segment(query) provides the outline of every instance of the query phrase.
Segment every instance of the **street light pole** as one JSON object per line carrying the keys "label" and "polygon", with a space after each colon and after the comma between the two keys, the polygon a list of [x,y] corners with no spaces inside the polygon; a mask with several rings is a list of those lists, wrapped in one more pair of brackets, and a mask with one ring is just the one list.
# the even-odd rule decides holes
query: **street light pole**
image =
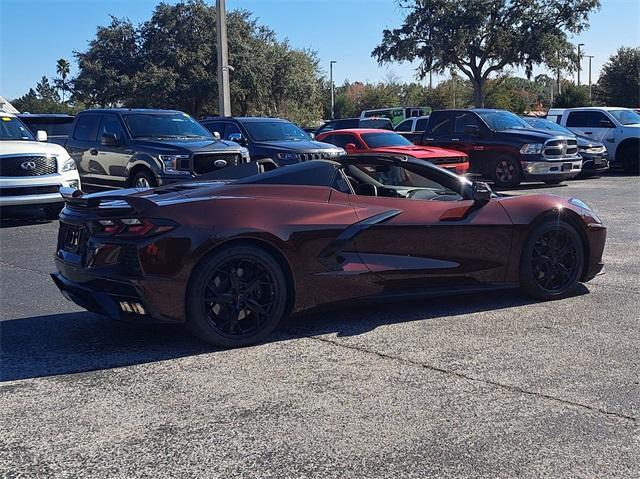
{"label": "street light pole", "polygon": [[589,99],[591,103],[592,97],[592,79],[591,75],[592,69],[592,58],[594,58],[594,55],[586,55],[587,58],[589,58],[589,67],[588,71],[589,81]]}
{"label": "street light pole", "polygon": [[229,77],[228,50],[226,20],[225,0],[216,0],[216,16],[217,38],[217,56],[218,78],[219,102],[219,116],[231,116]]}
{"label": "street light pole", "polygon": [[334,92],[333,71],[333,64],[337,63],[337,61],[331,60],[330,63],[330,77],[331,99],[331,119],[334,119]]}
{"label": "street light pole", "polygon": [[579,43],[577,46],[578,59],[577,72],[577,86],[580,86],[580,82],[581,62],[581,47],[585,45],[583,43]]}

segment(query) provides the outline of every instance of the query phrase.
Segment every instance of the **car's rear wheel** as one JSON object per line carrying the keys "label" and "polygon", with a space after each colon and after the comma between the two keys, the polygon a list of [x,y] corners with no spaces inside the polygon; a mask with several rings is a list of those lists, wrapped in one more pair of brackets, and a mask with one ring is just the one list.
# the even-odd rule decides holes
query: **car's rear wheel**
{"label": "car's rear wheel", "polygon": [[43,211],[46,219],[51,220],[57,220],[65,204],[59,203],[54,204],[43,206]]}
{"label": "car's rear wheel", "polygon": [[527,293],[539,299],[547,300],[565,297],[574,291],[582,274],[584,263],[584,249],[582,241],[579,235],[572,225],[562,220],[552,219],[541,224],[531,233],[527,239],[522,253],[520,267],[520,286]]}
{"label": "car's rear wheel", "polygon": [[625,173],[632,174],[638,174],[640,170],[640,151],[638,151],[639,145],[635,144],[636,145],[631,145],[626,148],[623,155],[623,168]]}
{"label": "car's rear wheel", "polygon": [[496,187],[501,188],[511,188],[520,185],[522,173],[519,162],[515,158],[508,156],[502,156],[497,158],[494,164],[492,175]]}
{"label": "car's rear wheel", "polygon": [[281,266],[272,255],[257,247],[244,245],[224,248],[209,256],[197,267],[189,287],[187,298],[188,325],[195,334],[206,341],[218,346],[230,348],[246,346],[260,341],[267,337],[276,327],[285,314],[287,302],[287,283]]}
{"label": "car's rear wheel", "polygon": [[151,188],[157,186],[157,182],[154,176],[150,171],[146,170],[139,170],[133,177],[131,181],[132,187],[137,188]]}

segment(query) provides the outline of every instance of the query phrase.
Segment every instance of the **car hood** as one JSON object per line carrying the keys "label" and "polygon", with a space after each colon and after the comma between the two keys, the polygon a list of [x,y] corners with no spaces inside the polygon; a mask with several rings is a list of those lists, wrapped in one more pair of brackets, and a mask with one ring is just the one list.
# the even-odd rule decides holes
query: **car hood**
{"label": "car hood", "polygon": [[255,142],[255,145],[266,148],[276,149],[284,151],[303,152],[315,152],[321,150],[335,150],[339,148],[332,144],[311,140],[284,140],[280,141],[271,141]]}
{"label": "car hood", "polygon": [[217,151],[239,151],[241,146],[236,143],[223,140],[195,139],[171,139],[164,140],[142,139],[136,139],[134,144],[137,146],[160,151],[182,152],[191,153]]}
{"label": "car hood", "polygon": [[68,157],[68,154],[62,146],[56,144],[34,141],[0,141],[0,155],[27,154],[45,154],[64,156]]}
{"label": "car hood", "polygon": [[587,136],[579,135],[575,135],[577,142],[579,148],[587,148],[600,147],[604,147],[604,144],[593,139]]}
{"label": "car hood", "polygon": [[516,137],[521,140],[533,143],[535,142],[539,143],[543,143],[548,140],[552,139],[567,138],[571,138],[572,136],[551,132],[550,130],[541,130],[529,128],[523,128],[521,129],[509,129],[496,132],[497,134]]}
{"label": "car hood", "polygon": [[459,151],[436,147],[421,146],[415,145],[416,146],[394,147],[381,147],[368,150],[370,152],[408,155],[419,159],[442,158],[458,158],[462,156],[466,156],[466,154]]}

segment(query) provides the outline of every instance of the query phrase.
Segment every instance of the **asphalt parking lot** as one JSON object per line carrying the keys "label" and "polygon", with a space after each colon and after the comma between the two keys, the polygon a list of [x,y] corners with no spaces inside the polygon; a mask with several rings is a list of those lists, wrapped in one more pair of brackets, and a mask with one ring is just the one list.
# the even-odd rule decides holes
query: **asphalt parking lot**
{"label": "asphalt parking lot", "polygon": [[89,314],[62,298],[49,277],[58,224],[25,216],[0,222],[1,307],[0,340],[0,477],[65,477],[429,478],[442,477],[640,477],[640,324],[640,254],[640,183],[637,177],[611,175],[554,187],[526,187],[515,194],[546,192],[582,198],[595,210],[609,228],[605,257],[607,274],[597,277],[569,299],[546,303],[534,302],[516,292],[436,299],[308,315],[289,320],[266,344],[237,350],[216,351],[173,326],[127,327]]}

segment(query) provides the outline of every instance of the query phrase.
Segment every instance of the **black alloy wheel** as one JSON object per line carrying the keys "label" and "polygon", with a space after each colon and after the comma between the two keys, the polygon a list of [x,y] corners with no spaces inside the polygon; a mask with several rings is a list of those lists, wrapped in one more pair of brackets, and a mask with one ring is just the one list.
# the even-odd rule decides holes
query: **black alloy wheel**
{"label": "black alloy wheel", "polygon": [[517,186],[521,181],[522,172],[518,161],[512,157],[508,156],[502,156],[496,159],[493,170],[493,179],[496,187],[503,188],[511,188]]}
{"label": "black alloy wheel", "polygon": [[564,297],[571,293],[577,285],[582,274],[584,263],[584,249],[581,238],[571,225],[561,220],[551,220],[540,225],[528,238],[523,251],[521,262],[521,287],[528,293],[540,299],[552,299]]}
{"label": "black alloy wheel", "polygon": [[204,340],[222,347],[240,347],[260,341],[273,331],[284,315],[287,301],[287,290],[285,277],[281,267],[273,257],[261,249],[251,246],[239,246],[222,250],[206,259],[198,268],[191,283],[188,298],[188,323],[193,331]]}

